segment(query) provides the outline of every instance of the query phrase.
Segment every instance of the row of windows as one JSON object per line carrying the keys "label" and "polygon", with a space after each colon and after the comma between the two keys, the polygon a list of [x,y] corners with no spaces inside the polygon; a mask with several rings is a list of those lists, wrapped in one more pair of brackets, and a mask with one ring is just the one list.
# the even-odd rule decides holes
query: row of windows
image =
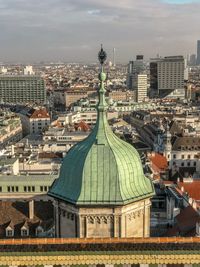
{"label": "row of windows", "polygon": [[[6,230],[6,236],[9,237],[13,237],[14,235],[14,230]],[[21,236],[28,236],[29,235],[29,231],[24,229],[22,229],[21,232]]]}
{"label": "row of windows", "polygon": [[[25,237],[29,236],[29,229],[21,229],[21,236]],[[13,237],[14,235],[14,230],[10,229],[6,229],[6,236],[9,237]],[[40,227],[36,228],[35,233],[37,237],[42,231],[43,233],[43,229],[39,229],[39,228]]]}
{"label": "row of windows", "polygon": [[[189,155],[191,154],[187,155],[181,155],[181,159],[192,159],[193,157],[193,155]],[[177,158],[175,153],[173,156],[173,159],[176,159]],[[194,158],[198,158],[198,155],[194,155]]]}
{"label": "row of windows", "polygon": [[[19,186],[7,186],[7,192],[11,193],[12,192],[17,192],[15,193],[19,192]],[[36,190],[35,186],[23,186],[23,192],[35,192]],[[39,188],[40,192],[47,192],[50,188],[50,186],[40,186]],[[3,189],[1,185],[0,188],[0,192],[3,192]]]}
{"label": "row of windows", "polygon": [[[190,163],[192,162],[182,162],[181,165],[181,167],[196,167],[196,162]],[[174,165],[176,165],[176,162],[171,163]]]}

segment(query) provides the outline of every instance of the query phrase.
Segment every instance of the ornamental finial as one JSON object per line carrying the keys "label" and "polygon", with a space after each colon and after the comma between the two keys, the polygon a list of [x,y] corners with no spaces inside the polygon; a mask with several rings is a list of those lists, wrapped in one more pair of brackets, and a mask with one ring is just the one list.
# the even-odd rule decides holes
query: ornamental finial
{"label": "ornamental finial", "polygon": [[103,46],[101,43],[101,49],[98,54],[98,58],[101,65],[103,65],[107,57],[107,55],[105,51],[103,50]]}

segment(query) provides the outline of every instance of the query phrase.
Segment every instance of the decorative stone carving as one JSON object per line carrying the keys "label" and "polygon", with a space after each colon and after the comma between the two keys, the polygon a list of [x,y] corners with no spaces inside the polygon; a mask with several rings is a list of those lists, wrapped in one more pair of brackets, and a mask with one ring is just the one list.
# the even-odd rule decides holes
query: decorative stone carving
{"label": "decorative stone carving", "polygon": [[112,215],[99,216],[97,215],[92,215],[90,216],[86,216],[87,220],[88,223],[95,224],[93,223],[104,224],[102,223],[107,224],[109,222],[113,222],[114,219]]}
{"label": "decorative stone carving", "polygon": [[90,217],[86,217],[88,221],[88,223],[94,224],[94,220],[93,216],[88,216]]}
{"label": "decorative stone carving", "polygon": [[142,216],[144,214],[144,210],[142,209],[140,210],[139,210],[132,212],[127,215],[129,220],[131,221],[132,220],[137,218],[138,216],[138,218]]}

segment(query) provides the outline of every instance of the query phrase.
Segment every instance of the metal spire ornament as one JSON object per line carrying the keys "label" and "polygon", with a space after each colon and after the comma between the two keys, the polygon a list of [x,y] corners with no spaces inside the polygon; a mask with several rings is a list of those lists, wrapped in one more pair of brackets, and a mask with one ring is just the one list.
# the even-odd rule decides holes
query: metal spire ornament
{"label": "metal spire ornament", "polygon": [[101,65],[103,65],[107,57],[107,55],[105,51],[104,52],[103,47],[101,43],[101,49],[98,54],[98,58]]}

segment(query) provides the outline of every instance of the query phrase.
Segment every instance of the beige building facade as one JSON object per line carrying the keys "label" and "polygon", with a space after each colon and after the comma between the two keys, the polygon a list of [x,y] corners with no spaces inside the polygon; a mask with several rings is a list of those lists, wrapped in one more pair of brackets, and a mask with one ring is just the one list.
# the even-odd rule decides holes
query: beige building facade
{"label": "beige building facade", "polygon": [[57,237],[70,238],[74,237],[85,238],[114,237],[148,237],[150,233],[149,234],[150,224],[150,207],[151,203],[149,199],[144,199],[144,200],[119,207],[97,207],[93,206],[83,207],[71,205],[64,202],[54,200],[55,214],[55,221],[56,235]]}

